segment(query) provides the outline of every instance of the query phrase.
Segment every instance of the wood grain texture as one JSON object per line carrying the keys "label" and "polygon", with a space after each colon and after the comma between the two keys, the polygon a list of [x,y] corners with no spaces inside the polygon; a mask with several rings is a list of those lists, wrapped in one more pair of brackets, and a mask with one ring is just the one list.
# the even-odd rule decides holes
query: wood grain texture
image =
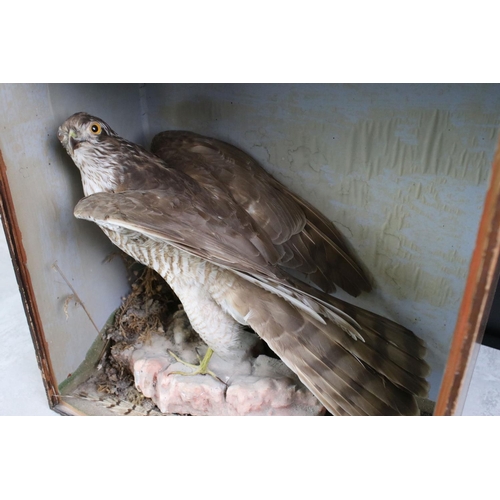
{"label": "wood grain texture", "polygon": [[434,415],[456,415],[461,413],[472,374],[498,280],[499,270],[500,235],[500,142],[494,158],[489,188],[487,193],[474,251],[469,269],[469,273],[456,325],[449,355]]}
{"label": "wood grain texture", "polygon": [[17,222],[11,193],[9,187],[5,164],[0,150],[0,212],[13,265],[28,323],[35,349],[38,365],[42,373],[42,377],[50,407],[53,408],[60,402],[57,387],[56,381],[50,359],[48,346],[44,334],[43,325],[39,313],[29,271],[27,267],[27,259],[23,244],[21,231]]}

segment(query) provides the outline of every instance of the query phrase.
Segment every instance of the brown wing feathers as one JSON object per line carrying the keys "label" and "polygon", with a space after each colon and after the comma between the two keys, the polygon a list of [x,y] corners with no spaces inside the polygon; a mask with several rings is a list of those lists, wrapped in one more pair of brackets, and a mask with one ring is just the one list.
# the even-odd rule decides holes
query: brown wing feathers
{"label": "brown wing feathers", "polygon": [[332,292],[336,283],[353,296],[371,289],[370,279],[344,238],[331,222],[309,204],[289,191],[264,170],[253,158],[237,148],[226,143],[189,132],[175,131],[165,131],[154,137],[151,150],[174,168],[181,170],[202,183],[210,190],[222,190],[233,198],[268,235],[284,256],[280,266],[303,274],[322,290]]}

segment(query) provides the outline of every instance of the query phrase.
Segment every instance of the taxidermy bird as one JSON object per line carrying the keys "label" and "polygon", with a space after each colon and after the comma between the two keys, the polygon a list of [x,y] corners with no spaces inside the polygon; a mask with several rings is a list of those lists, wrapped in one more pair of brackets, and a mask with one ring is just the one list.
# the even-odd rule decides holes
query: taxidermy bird
{"label": "taxidermy bird", "polygon": [[120,137],[100,118],[77,112],[59,128],[58,137],[80,171],[85,197],[76,205],[75,217],[96,222],[114,244],[138,261],[158,272],[177,294],[194,329],[209,347],[196,373],[209,373],[209,360],[213,351],[223,358],[240,357],[247,344],[247,326],[252,328],[299,378],[333,415],[414,415],[419,413],[415,396],[426,396],[428,367],[423,358],[425,351],[424,343],[409,330],[395,322],[330,296],[336,284],[354,296],[371,288],[369,279],[339,231],[319,211],[283,186],[246,153],[224,142],[192,133],[175,131],[161,133],[154,138],[151,152]]}

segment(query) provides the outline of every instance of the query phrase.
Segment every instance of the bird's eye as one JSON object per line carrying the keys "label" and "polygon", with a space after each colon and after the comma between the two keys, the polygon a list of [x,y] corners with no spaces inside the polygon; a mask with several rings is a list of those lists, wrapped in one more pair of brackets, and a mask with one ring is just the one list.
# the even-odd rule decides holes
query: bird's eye
{"label": "bird's eye", "polygon": [[92,133],[96,135],[100,134],[102,129],[100,124],[96,122],[94,122],[90,125],[90,129]]}

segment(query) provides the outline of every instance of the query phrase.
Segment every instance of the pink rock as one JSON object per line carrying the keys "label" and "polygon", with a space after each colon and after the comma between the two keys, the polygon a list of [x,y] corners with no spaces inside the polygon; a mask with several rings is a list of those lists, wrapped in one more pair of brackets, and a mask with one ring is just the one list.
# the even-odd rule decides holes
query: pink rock
{"label": "pink rock", "polygon": [[171,414],[210,415],[320,415],[325,413],[325,409],[289,368],[278,359],[262,355],[255,358],[249,356],[246,360],[231,361],[223,360],[214,353],[208,367],[222,380],[218,380],[208,375],[189,376],[171,373],[175,371],[190,372],[190,368],[178,362],[168,354],[168,350],[175,352],[179,357],[193,362],[206,351],[207,347],[198,337],[180,343],[178,336],[153,333],[147,343],[140,343],[117,354],[121,361],[129,365],[133,372],[136,388],[154,401],[162,413]]}

